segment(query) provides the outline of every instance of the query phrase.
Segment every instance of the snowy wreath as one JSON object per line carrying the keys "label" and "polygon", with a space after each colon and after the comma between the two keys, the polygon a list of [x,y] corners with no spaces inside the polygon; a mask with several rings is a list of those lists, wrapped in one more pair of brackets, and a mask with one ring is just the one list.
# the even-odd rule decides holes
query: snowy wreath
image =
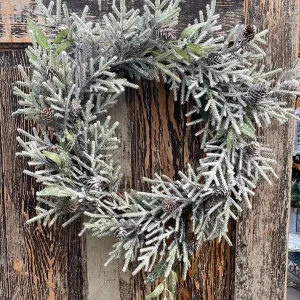
{"label": "snowy wreath", "polygon": [[[39,214],[26,223],[43,220],[44,225],[52,225],[61,215],[67,215],[68,219],[63,226],[84,215],[88,218],[80,235],[89,230],[97,237],[114,236],[116,240],[108,261],[124,256],[124,272],[131,262],[137,262],[133,275],[143,269],[150,274],[146,281],[151,282],[162,276],[174,275],[174,266],[182,265],[182,275],[184,279],[191,264],[192,254],[204,241],[222,237],[230,244],[227,234],[228,220],[237,219],[242,203],[251,208],[251,197],[258,182],[263,179],[271,184],[270,175],[276,176],[273,167],[275,162],[270,148],[258,142],[255,128],[269,126],[273,118],[282,123],[293,117],[293,111],[286,102],[278,101],[280,94],[290,98],[299,93],[299,73],[296,67],[283,73],[282,69],[266,71],[260,62],[265,54],[261,47],[266,45],[267,30],[257,33],[254,25],[238,25],[225,37],[220,36],[219,16],[215,12],[216,0],[208,6],[206,16],[202,13],[179,34],[176,30],[180,11],[179,0],[146,0],[142,12],[137,9],[126,10],[125,0],[120,0],[118,8],[113,1],[112,12],[102,18],[100,23],[87,21],[88,7],[81,14],[70,13],[65,5],[59,0],[45,7],[41,0],[36,0],[38,7],[37,14],[42,22],[38,23],[28,20],[33,45],[27,48],[30,65],[30,77],[23,66],[18,66],[23,79],[17,83],[14,92],[20,99],[20,108],[15,112],[38,124],[38,130],[34,127],[28,132],[23,129],[17,129],[22,137],[17,138],[23,149],[18,155],[28,157],[31,168],[23,173],[36,178],[43,186],[37,194]],[[163,80],[174,94],[174,100],[183,103],[193,101],[193,108],[187,115],[189,119],[188,126],[195,125],[202,129],[195,135],[202,137],[202,147],[206,154],[197,166],[186,165],[186,170],[178,171],[179,181],[157,173],[154,179],[143,178],[152,186],[148,191],[123,191],[120,187],[119,141],[116,132],[118,123],[111,124],[106,111],[115,105],[126,88],[139,88],[126,78],[154,80],[158,82]],[[186,228],[186,216],[191,219],[191,228]],[[159,285],[156,295],[163,288]],[[173,292],[169,290],[170,298]]]}

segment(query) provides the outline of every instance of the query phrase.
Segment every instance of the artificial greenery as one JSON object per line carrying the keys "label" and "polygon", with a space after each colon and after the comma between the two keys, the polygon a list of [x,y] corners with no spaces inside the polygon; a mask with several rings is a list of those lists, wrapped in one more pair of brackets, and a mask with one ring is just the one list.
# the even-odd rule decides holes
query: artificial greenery
{"label": "artificial greenery", "polygon": [[[271,184],[271,176],[275,177],[272,149],[259,143],[256,134],[256,127],[264,128],[271,125],[273,118],[283,124],[294,114],[292,110],[280,95],[291,97],[297,93],[299,73],[296,68],[285,72],[280,69],[267,71],[259,62],[264,56],[266,30],[257,33],[254,25],[238,25],[230,31],[226,37],[220,36],[219,15],[215,14],[215,0],[207,7],[206,16],[200,11],[198,20],[187,26],[180,34],[176,30],[180,11],[179,0],[146,0],[142,9],[126,9],[125,0],[120,0],[119,6],[113,1],[112,12],[102,18],[99,23],[87,20],[88,8],[80,15],[71,12],[58,0],[54,11],[54,1],[46,8],[41,0],[36,0],[38,7],[38,16],[44,20],[39,24],[29,20],[32,45],[26,50],[30,63],[30,76],[26,74],[24,67],[18,66],[23,77],[14,93],[20,97],[20,108],[15,112],[39,124],[39,131],[33,128],[28,132],[23,129],[17,129],[23,138],[17,137],[24,150],[17,155],[28,157],[35,171],[25,170],[25,174],[35,177],[43,186],[37,194],[39,214],[27,223],[43,219],[45,225],[52,225],[61,215],[67,215],[68,219],[63,226],[84,215],[89,218],[80,235],[87,230],[99,238],[110,235],[116,238],[109,260],[124,257],[124,272],[132,261],[138,262],[134,275],[143,269],[150,274],[146,282],[152,282],[161,276],[169,279],[175,264],[180,265],[184,279],[191,264],[192,254],[204,241],[222,237],[231,245],[227,235],[229,218],[236,220],[242,205],[251,208],[251,197],[258,182],[263,179]],[[187,125],[200,126],[196,136],[200,136],[206,156],[195,166],[188,164],[185,170],[178,172],[178,181],[160,173],[152,179],[143,178],[152,186],[148,191],[122,191],[119,155],[119,141],[116,135],[117,122],[112,125],[106,111],[115,105],[126,88],[139,88],[125,78],[145,79],[165,82],[174,95],[174,100],[182,103],[193,102],[193,107],[187,115],[188,119]],[[170,298],[175,289],[166,287],[165,280],[154,295],[164,292]],[[191,218],[191,229],[186,226],[186,218]],[[51,136],[47,129],[52,127]],[[272,79],[277,73],[277,81]]]}

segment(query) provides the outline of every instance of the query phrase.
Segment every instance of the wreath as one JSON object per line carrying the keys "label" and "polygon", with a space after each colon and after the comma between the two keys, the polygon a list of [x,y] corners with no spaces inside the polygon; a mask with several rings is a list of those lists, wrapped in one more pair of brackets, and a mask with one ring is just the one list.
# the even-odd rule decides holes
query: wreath
{"label": "wreath", "polygon": [[[236,220],[241,209],[241,203],[251,208],[251,197],[258,182],[263,179],[271,184],[270,176],[276,176],[273,167],[275,161],[270,148],[260,143],[255,128],[270,126],[273,118],[282,123],[295,116],[288,103],[277,99],[282,96],[292,97],[299,93],[299,74],[297,66],[284,72],[280,69],[266,72],[260,61],[266,55],[261,46],[265,45],[266,30],[258,33],[254,25],[236,25],[225,38],[219,35],[218,16],[215,12],[215,0],[207,8],[207,14],[199,13],[199,19],[190,24],[179,34],[176,30],[180,10],[179,6],[180,0],[146,0],[142,12],[137,9],[126,10],[125,0],[120,0],[119,8],[113,1],[112,12],[100,19],[102,24],[87,20],[88,6],[81,15],[69,12],[66,5],[57,0],[55,12],[53,0],[46,8],[41,0],[36,0],[38,7],[37,15],[44,20],[41,24],[28,20],[32,45],[26,50],[30,65],[30,76],[23,66],[18,66],[23,79],[17,82],[14,92],[19,98],[20,107],[15,113],[37,123],[39,130],[34,127],[28,132],[23,129],[17,129],[21,136],[17,138],[23,149],[18,155],[28,157],[30,169],[23,172],[42,184],[42,188],[37,194],[38,214],[26,223],[42,220],[44,225],[53,225],[57,219],[66,214],[68,218],[63,227],[84,215],[88,218],[80,235],[89,230],[97,237],[113,235],[116,239],[108,261],[125,256],[123,272],[131,262],[138,262],[132,274],[136,274],[142,269],[150,273],[145,282],[152,282],[161,277],[175,277],[174,267],[181,265],[184,279],[191,264],[192,255],[204,241],[222,237],[231,245],[227,235],[229,219]],[[185,170],[178,171],[178,180],[156,173],[154,179],[143,178],[152,187],[145,191],[124,191],[120,188],[121,178],[119,156],[119,140],[116,132],[118,123],[111,124],[107,110],[116,104],[121,94],[128,88],[138,89],[137,84],[131,83],[128,79],[162,80],[173,93],[175,101],[194,103],[188,115],[187,126],[196,125],[201,129],[195,134],[202,137],[201,146],[206,153],[197,166],[187,165]],[[164,291],[174,298],[174,289],[166,286],[166,278],[149,297],[156,296]],[[187,218],[191,220],[191,228],[186,227]],[[278,73],[277,80],[269,79]]]}

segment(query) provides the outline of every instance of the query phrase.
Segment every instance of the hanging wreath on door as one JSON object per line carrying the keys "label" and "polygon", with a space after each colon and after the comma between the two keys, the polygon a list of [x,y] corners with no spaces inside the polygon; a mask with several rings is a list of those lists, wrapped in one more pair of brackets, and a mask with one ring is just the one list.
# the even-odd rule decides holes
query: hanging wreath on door
{"label": "hanging wreath on door", "polygon": [[[47,9],[41,0],[36,0],[41,24],[28,20],[32,44],[27,50],[30,66],[30,76],[22,66],[18,66],[23,78],[14,89],[15,95],[20,96],[20,107],[15,113],[39,124],[39,130],[31,128],[29,133],[23,129],[17,129],[21,136],[17,138],[24,150],[16,155],[29,157],[29,164],[34,170],[24,170],[25,174],[34,177],[43,187],[37,194],[39,214],[26,223],[43,220],[44,225],[52,225],[63,215],[69,216],[63,227],[84,215],[88,218],[80,235],[89,229],[96,237],[113,236],[117,239],[108,261],[124,256],[124,272],[132,261],[138,262],[134,275],[143,269],[150,274],[146,281],[152,282],[161,276],[174,276],[173,266],[181,263],[184,279],[190,266],[191,255],[206,240],[223,238],[231,245],[227,234],[229,218],[237,219],[242,203],[251,208],[251,197],[258,182],[263,179],[271,184],[270,176],[275,176],[272,149],[258,142],[255,127],[269,127],[273,118],[282,123],[293,117],[293,111],[286,102],[277,101],[281,95],[292,97],[299,92],[299,74],[297,68],[284,72],[280,69],[268,71],[258,66],[265,53],[260,46],[266,45],[267,30],[257,33],[254,25],[238,25],[224,38],[219,36],[218,16],[215,12],[215,0],[208,6],[206,17],[200,11],[199,19],[190,24],[179,34],[176,30],[180,11],[179,0],[146,0],[142,11],[135,9],[127,10],[124,0],[120,0],[120,6],[112,5],[112,12],[102,18],[101,24],[87,20],[88,8],[80,15],[69,12],[66,5],[57,0],[55,13],[53,1]],[[118,123],[111,124],[107,111],[114,106],[126,88],[138,89],[137,85],[125,78],[164,81],[173,93],[175,102],[193,102],[193,109],[187,114],[189,126],[201,124],[201,129],[195,134],[203,139],[201,146],[207,155],[195,166],[189,165],[178,173],[180,179],[176,180],[165,175],[156,174],[152,179],[144,178],[152,187],[146,191],[122,191],[119,155],[119,140],[116,133]],[[191,229],[186,227],[186,216],[191,219]],[[163,292],[163,286],[159,285],[154,295]],[[279,73],[277,81],[268,79]],[[174,291],[170,289],[168,293],[172,296]]]}

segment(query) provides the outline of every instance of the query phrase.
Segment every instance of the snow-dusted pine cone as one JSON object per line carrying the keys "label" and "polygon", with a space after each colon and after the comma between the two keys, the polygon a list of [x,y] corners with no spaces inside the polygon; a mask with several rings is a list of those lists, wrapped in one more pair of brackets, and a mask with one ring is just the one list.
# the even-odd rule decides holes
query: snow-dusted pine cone
{"label": "snow-dusted pine cone", "polygon": [[77,118],[81,112],[82,111],[82,107],[79,101],[75,100],[72,100],[70,106],[70,114],[72,117]]}
{"label": "snow-dusted pine cone", "polygon": [[222,55],[218,54],[220,53],[214,52],[210,52],[212,53],[209,53],[206,59],[207,63],[209,66],[221,64],[223,63],[223,59]]}
{"label": "snow-dusted pine cone", "polygon": [[123,241],[126,237],[127,236],[127,232],[125,228],[121,227],[119,227],[119,228],[115,230],[114,234],[115,238],[119,241]]}
{"label": "snow-dusted pine cone", "polygon": [[172,213],[177,207],[177,203],[174,199],[170,198],[166,199],[164,199],[162,203],[162,210],[166,213]]}
{"label": "snow-dusted pine cone", "polygon": [[159,38],[167,41],[168,40],[172,40],[176,39],[176,30],[173,28],[165,24],[162,24],[156,31],[156,36]]}
{"label": "snow-dusted pine cone", "polygon": [[88,188],[88,190],[100,190],[102,186],[102,182],[99,177],[95,176],[93,177],[88,180],[87,179],[86,185]]}
{"label": "snow-dusted pine cone", "polygon": [[51,77],[56,76],[59,70],[59,67],[57,66],[48,66],[46,69],[46,73],[48,77],[53,78]]}
{"label": "snow-dusted pine cone", "polygon": [[258,104],[267,94],[267,86],[263,83],[256,83],[258,84],[254,84],[249,88],[248,93],[246,100],[251,106],[254,106]]}
{"label": "snow-dusted pine cone", "polygon": [[53,109],[49,107],[47,107],[43,108],[40,112],[40,116],[42,121],[49,122],[51,122],[54,118],[54,111]]}
{"label": "snow-dusted pine cone", "polygon": [[248,144],[245,146],[244,147],[244,151],[245,155],[250,156],[259,156],[260,154],[260,144],[254,141],[252,141],[252,142]]}
{"label": "snow-dusted pine cone", "polygon": [[300,85],[299,81],[295,80],[297,79],[293,79],[291,80],[287,80],[282,83],[283,87],[288,90],[293,91],[295,91],[300,90]]}
{"label": "snow-dusted pine cone", "polygon": [[256,27],[253,25],[246,25],[242,33],[243,36],[246,42],[249,42],[254,39],[256,32]]}
{"label": "snow-dusted pine cone", "polygon": [[79,205],[79,201],[78,200],[64,199],[66,200],[61,200],[60,205],[60,210],[64,212],[65,213],[75,213],[78,209]]}
{"label": "snow-dusted pine cone", "polygon": [[227,198],[229,197],[231,193],[230,190],[227,189],[221,186],[215,188],[213,193],[214,195],[215,196],[219,198]]}

